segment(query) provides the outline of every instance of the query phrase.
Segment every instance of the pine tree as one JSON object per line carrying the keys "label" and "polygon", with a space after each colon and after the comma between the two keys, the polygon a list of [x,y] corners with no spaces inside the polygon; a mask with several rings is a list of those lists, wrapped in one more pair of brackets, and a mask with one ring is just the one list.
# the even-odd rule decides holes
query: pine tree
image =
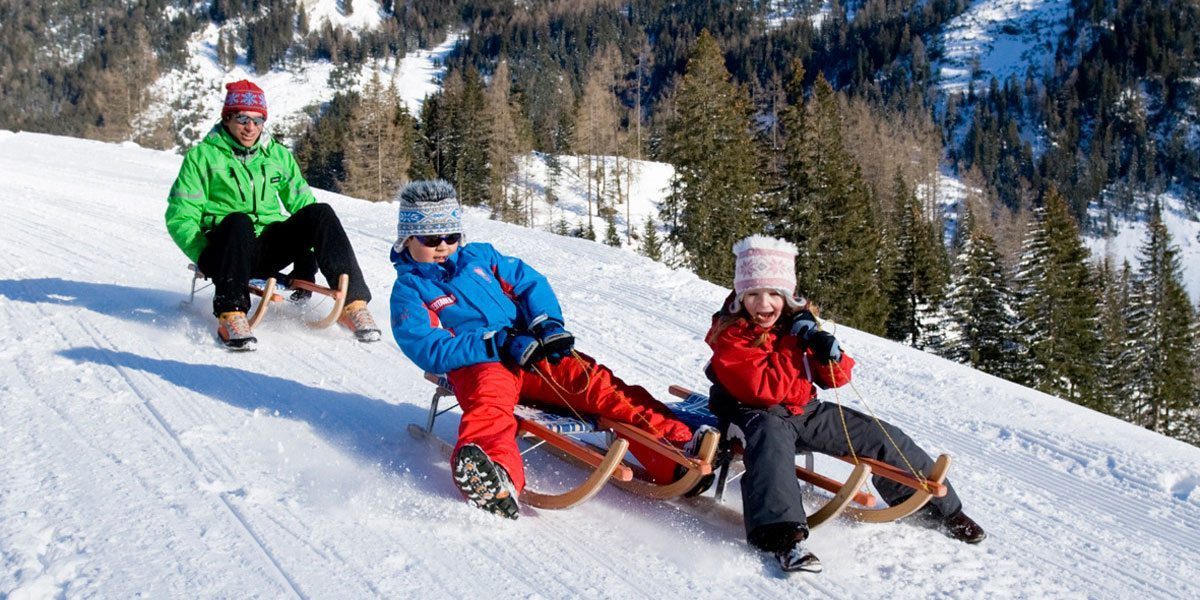
{"label": "pine tree", "polygon": [[947,357],[1001,377],[1010,377],[1010,352],[1012,347],[1013,325],[1010,294],[1007,287],[1000,255],[994,240],[977,220],[969,208],[962,224],[964,241],[956,261],[953,280],[948,296],[949,329],[945,351]]}
{"label": "pine tree", "polygon": [[485,94],[485,120],[488,126],[488,164],[490,168],[489,186],[493,217],[509,222],[515,222],[522,217],[522,211],[510,198],[513,179],[518,171],[516,157],[528,151],[524,139],[519,134],[515,118],[516,108],[510,100],[509,92],[510,78],[507,61],[501,59]]}
{"label": "pine tree", "polygon": [[931,223],[915,193],[909,189],[901,173],[896,171],[893,188],[896,209],[891,230],[893,234],[895,247],[889,298],[890,311],[887,322],[887,336],[892,339],[903,341],[914,347],[925,349],[932,339],[938,339],[938,313],[946,294],[947,277],[946,256],[940,234],[940,223]]}
{"label": "pine tree", "polygon": [[1096,407],[1097,388],[1096,359],[1100,346],[1096,323],[1099,298],[1087,264],[1088,250],[1084,247],[1076,225],[1070,214],[1065,199],[1052,187],[1046,194],[1044,206],[1038,210],[1037,220],[1023,247],[1016,277],[1018,324],[1018,339],[1024,347],[1018,379],[1031,387],[1089,407]]}
{"label": "pine tree", "polygon": [[674,95],[675,113],[668,123],[662,149],[663,157],[676,167],[671,195],[664,209],[664,217],[672,226],[669,235],[686,253],[686,260],[701,278],[726,286],[731,286],[734,272],[733,242],[758,230],[760,221],[756,211],[759,183],[755,175],[757,168],[756,148],[750,130],[750,103],[745,92],[732,82],[717,42],[707,31],[703,31],[689,57],[686,71]]}
{"label": "pine tree", "polygon": [[1133,337],[1138,348],[1138,355],[1134,357],[1137,368],[1133,422],[1152,430],[1175,437],[1186,438],[1192,433],[1189,418],[1195,415],[1196,380],[1194,376],[1198,359],[1195,351],[1196,317],[1182,282],[1182,275],[1178,249],[1172,245],[1170,235],[1162,219],[1161,206],[1155,202],[1144,243],[1140,252],[1140,263],[1135,281],[1134,306],[1130,316]]}
{"label": "pine tree", "polygon": [[620,237],[614,213],[609,212],[605,218],[606,232],[604,242],[607,245],[615,247],[621,247],[621,237]]}
{"label": "pine tree", "polygon": [[486,121],[484,108],[485,102],[482,78],[474,68],[469,68],[456,95],[448,98],[447,105],[449,128],[447,143],[447,165],[452,175],[449,179],[455,186],[460,199],[464,204],[477,206],[486,203],[489,198],[489,187],[491,180],[491,172],[488,160],[491,145],[490,130]]}
{"label": "pine tree", "polygon": [[343,159],[345,178],[341,185],[344,194],[374,201],[390,200],[403,184],[407,182],[411,158],[413,122],[399,96],[394,81],[385,86],[381,80],[379,71],[375,71],[371,79],[364,88],[360,104],[352,111]]}
{"label": "pine tree", "polygon": [[1099,372],[1097,408],[1109,414],[1128,420],[1133,411],[1132,402],[1136,394],[1138,345],[1133,338],[1130,319],[1133,278],[1130,263],[1125,261],[1119,273],[1113,266],[1110,259],[1106,258],[1097,266],[1097,278],[1100,297],[1098,334],[1101,341],[1101,349],[1098,362]]}
{"label": "pine tree", "polygon": [[785,110],[787,187],[783,191],[783,205],[777,209],[779,232],[798,245],[798,280],[800,292],[821,306],[827,316],[871,333],[883,333],[888,310],[882,282],[887,270],[876,199],[864,180],[860,167],[845,147],[838,96],[823,76],[818,75],[812,97],[803,107],[803,116],[797,115],[795,105]]}
{"label": "pine tree", "polygon": [[657,226],[652,216],[647,216],[644,228],[642,250],[642,254],[653,260],[661,262],[662,258],[662,253],[661,240],[657,230]]}

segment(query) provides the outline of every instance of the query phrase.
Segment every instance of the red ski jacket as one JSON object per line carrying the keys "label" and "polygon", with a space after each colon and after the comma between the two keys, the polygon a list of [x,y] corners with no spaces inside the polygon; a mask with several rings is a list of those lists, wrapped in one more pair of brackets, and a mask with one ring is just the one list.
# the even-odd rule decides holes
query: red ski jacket
{"label": "red ski jacket", "polygon": [[817,396],[817,385],[824,389],[840,387],[850,381],[854,360],[844,353],[840,362],[819,363],[811,351],[794,336],[776,329],[767,330],[742,318],[736,319],[720,330],[720,316],[714,318],[713,325],[706,338],[713,351],[711,367],[716,380],[739,402],[750,407],[769,407],[781,403],[791,414],[802,414],[808,403]]}

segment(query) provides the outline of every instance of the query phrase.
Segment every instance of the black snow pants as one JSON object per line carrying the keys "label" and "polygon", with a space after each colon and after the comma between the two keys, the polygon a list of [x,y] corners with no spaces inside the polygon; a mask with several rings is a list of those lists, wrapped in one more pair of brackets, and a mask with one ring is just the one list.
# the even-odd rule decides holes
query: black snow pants
{"label": "black snow pants", "polygon": [[213,305],[214,315],[232,311],[247,312],[251,306],[247,284],[251,278],[273,276],[288,265],[293,263],[292,278],[313,282],[318,268],[331,287],[336,287],[339,276],[344,273],[350,275],[346,304],[358,300],[370,301],[371,297],[349,241],[335,212],[328,204],[313,203],[299,210],[284,221],[268,224],[256,238],[252,221],[245,213],[230,213],[214,228],[206,233],[208,244],[199,257],[197,267],[213,282],[215,290]]}
{"label": "black snow pants", "polygon": [[[798,452],[810,451],[835,456],[851,455],[846,438],[848,430],[856,454],[907,469],[904,459],[923,474],[931,472],[934,460],[900,429],[886,422],[880,422],[899,448],[894,447],[871,416],[843,407],[846,430],[836,404],[812,400],[801,415],[793,415],[780,405],[764,409],[751,409],[737,404],[720,385],[713,385],[710,398],[714,401],[714,410],[743,432],[745,437],[744,461],[746,472],[741,481],[745,527],[748,541],[762,550],[775,551],[792,539],[798,530],[807,530],[807,520],[799,481],[795,474],[795,457]],[[873,485],[888,505],[896,505],[914,494],[913,489],[880,477],[873,477]],[[931,499],[930,505],[942,516],[952,515],[961,510],[961,503],[952,486],[946,481],[948,492],[944,497]]]}

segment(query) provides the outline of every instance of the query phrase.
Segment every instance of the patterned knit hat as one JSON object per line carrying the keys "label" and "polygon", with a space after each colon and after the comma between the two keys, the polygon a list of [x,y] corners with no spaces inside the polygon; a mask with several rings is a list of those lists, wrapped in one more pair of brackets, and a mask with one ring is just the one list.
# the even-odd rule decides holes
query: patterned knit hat
{"label": "patterned knit hat", "polygon": [[249,80],[240,80],[225,85],[227,92],[221,114],[222,118],[232,114],[244,111],[257,112],[261,113],[265,119],[267,115],[267,105],[263,90]]}
{"label": "patterned knit hat", "polygon": [[740,309],[743,295],[747,292],[758,289],[769,289],[779,292],[791,307],[796,308],[803,306],[803,301],[795,298],[796,288],[795,259],[798,253],[794,245],[784,240],[757,235],[752,235],[734,244],[733,252],[736,256],[736,262],[734,284],[735,300],[730,308],[733,313]]}
{"label": "patterned knit hat", "polygon": [[409,237],[417,235],[438,235],[463,232],[462,223],[462,210],[453,186],[441,179],[435,180],[415,181],[404,187],[398,194],[399,209],[397,229],[397,238],[393,248],[398,252],[402,252],[404,243]]}

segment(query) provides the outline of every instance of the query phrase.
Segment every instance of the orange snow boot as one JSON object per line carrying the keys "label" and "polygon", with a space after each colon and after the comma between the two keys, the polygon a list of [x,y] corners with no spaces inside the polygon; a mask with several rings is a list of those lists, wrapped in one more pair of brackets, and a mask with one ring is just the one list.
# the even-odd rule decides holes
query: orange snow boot
{"label": "orange snow boot", "polygon": [[338,322],[350,330],[360,342],[374,342],[381,339],[381,332],[369,311],[366,302],[362,300],[357,300],[345,306]]}
{"label": "orange snow boot", "polygon": [[218,316],[218,335],[228,350],[236,351],[252,351],[256,349],[257,339],[252,335],[249,323],[244,312],[238,311],[224,312]]}

